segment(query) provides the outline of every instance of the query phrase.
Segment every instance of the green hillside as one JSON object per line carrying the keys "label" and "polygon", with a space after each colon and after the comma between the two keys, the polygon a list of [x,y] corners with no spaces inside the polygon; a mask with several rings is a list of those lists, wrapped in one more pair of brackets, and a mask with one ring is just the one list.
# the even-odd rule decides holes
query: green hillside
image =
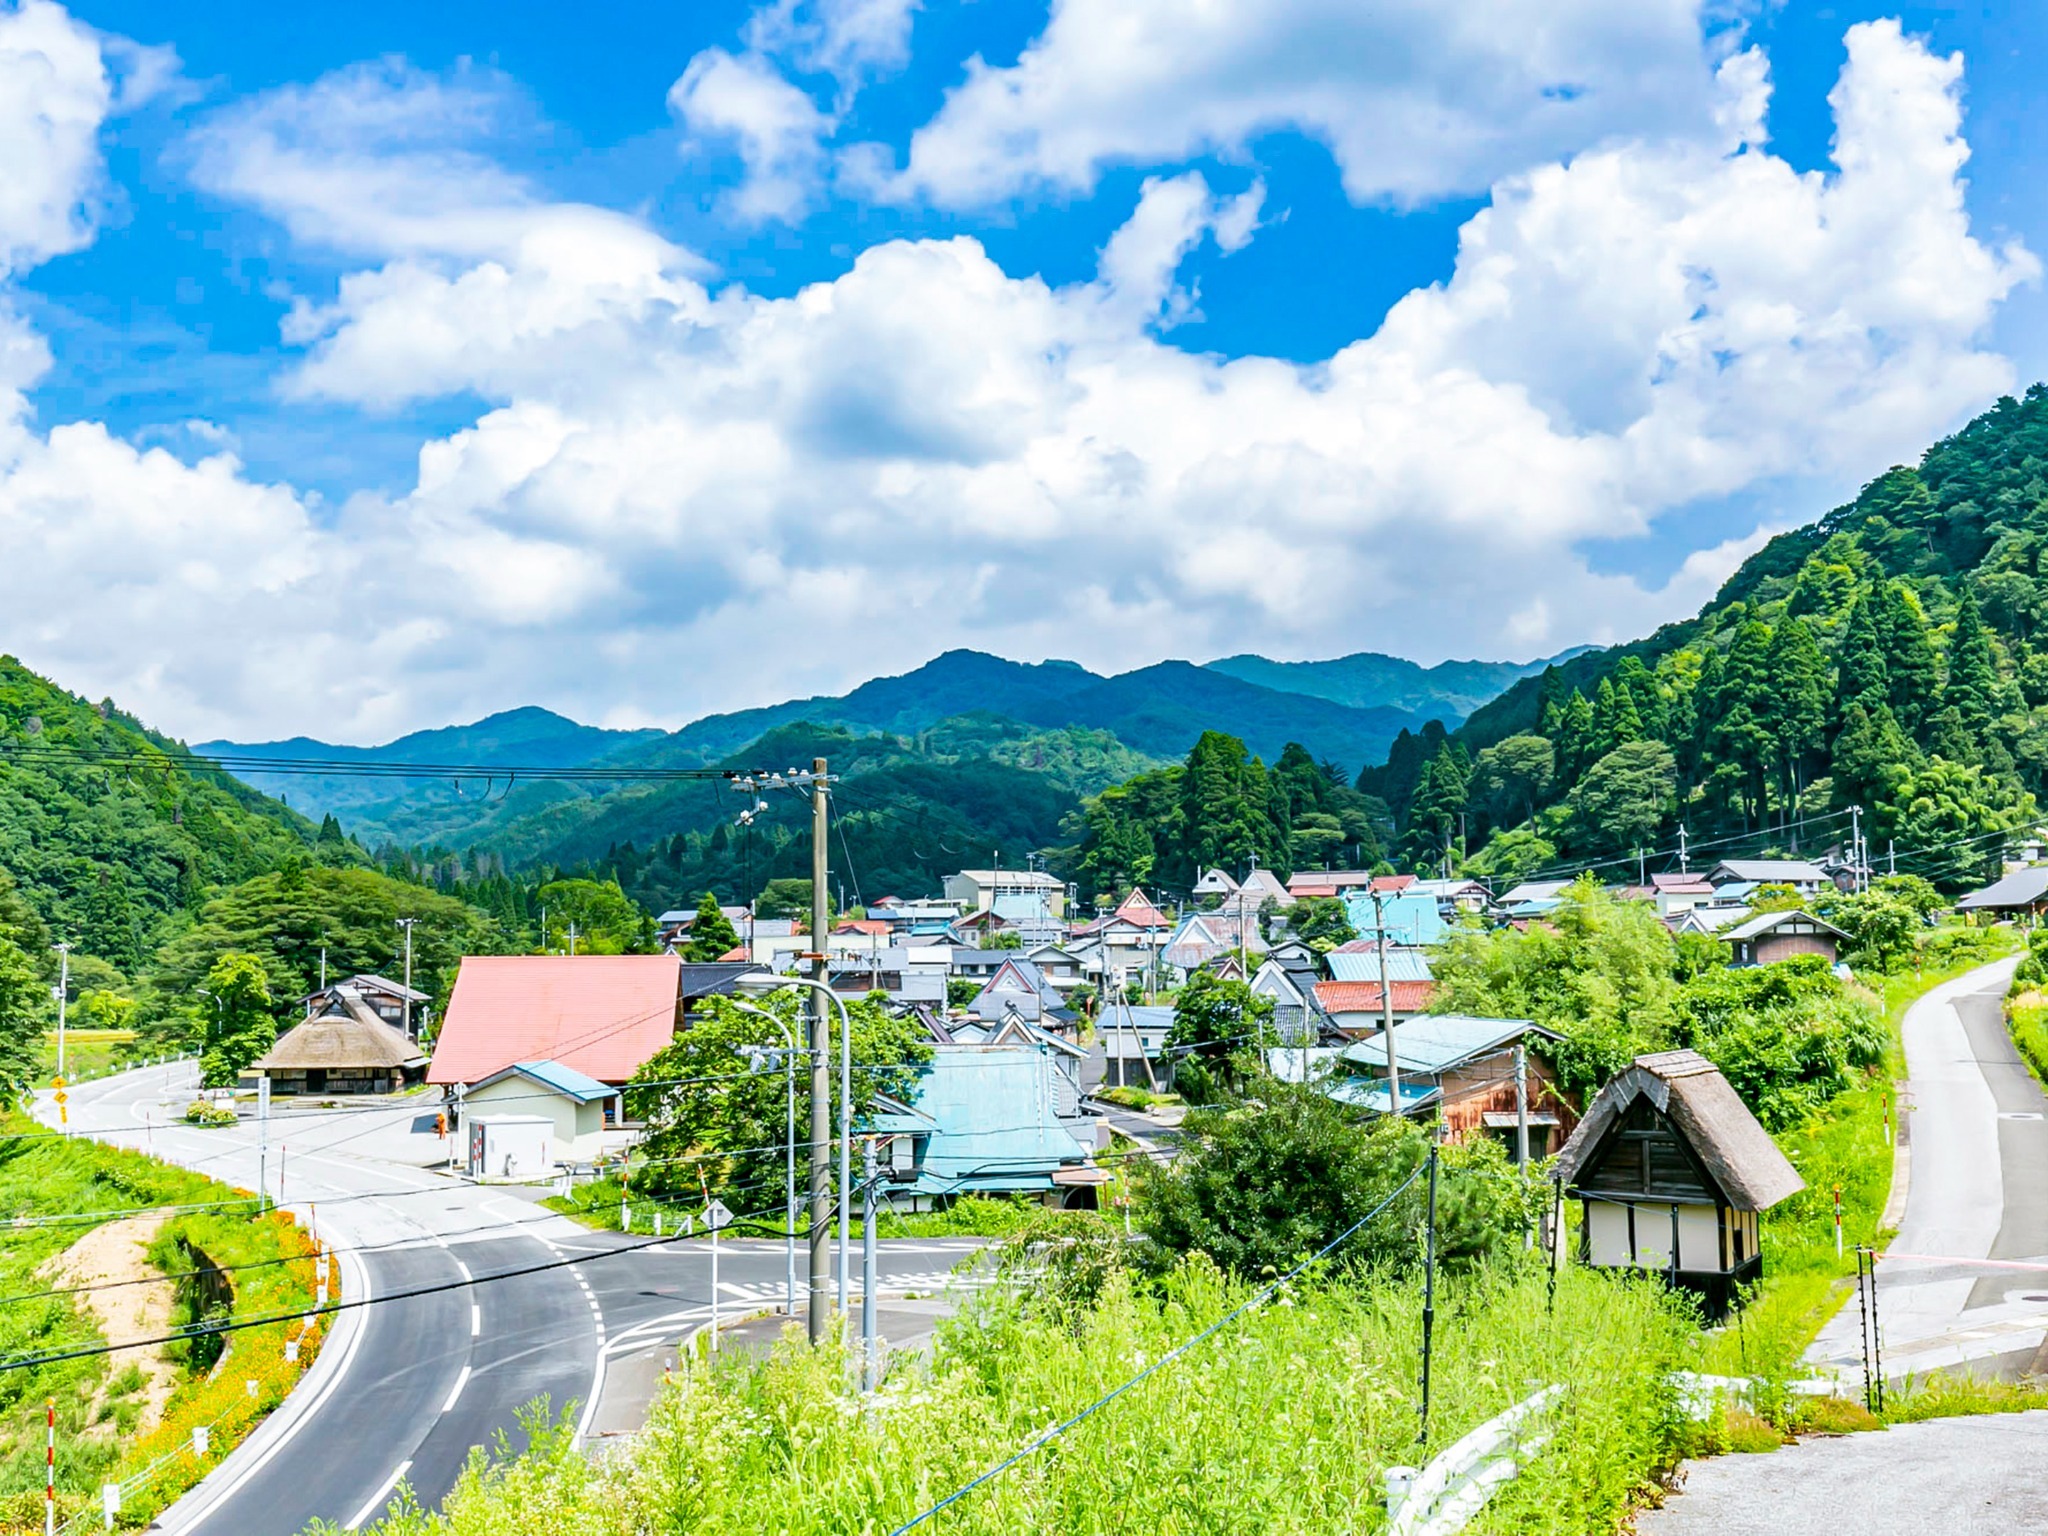
{"label": "green hillside", "polygon": [[[319,827],[226,775],[198,769],[182,746],[150,731],[108,701],[96,705],[59,689],[8,657],[0,659],[0,865],[55,936],[128,972],[138,967],[212,889],[271,870],[290,858],[352,856],[331,827],[323,849]],[[163,768],[99,766],[91,753],[150,753]]]}
{"label": "green hillside", "polygon": [[1360,783],[1393,807],[1404,858],[1421,866],[1464,854],[1483,873],[1671,847],[1682,822],[1692,844],[1815,850],[1847,839],[1856,806],[1876,864],[1961,886],[1994,871],[2005,831],[2033,824],[2048,775],[2048,389],[2038,384],[1929,449],[1917,465],[1892,468],[1815,524],[1777,537],[1743,564],[1703,613],[1633,644],[1582,654],[1524,681],[1475,713],[1456,734],[1410,733]]}

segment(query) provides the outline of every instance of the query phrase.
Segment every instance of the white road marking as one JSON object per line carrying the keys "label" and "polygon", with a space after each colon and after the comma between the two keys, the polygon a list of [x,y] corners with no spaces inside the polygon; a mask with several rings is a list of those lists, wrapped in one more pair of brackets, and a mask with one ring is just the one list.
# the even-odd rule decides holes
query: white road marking
{"label": "white road marking", "polygon": [[480,1336],[481,1330],[481,1318],[480,1307],[473,1304],[471,1310],[470,1330],[472,1338]]}
{"label": "white road marking", "polygon": [[353,1531],[358,1529],[380,1511],[412,1464],[409,1458],[398,1465],[378,1490],[344,1526],[344,1530]]}
{"label": "white road marking", "polygon": [[448,1396],[441,1411],[444,1416],[452,1412],[472,1373],[472,1367],[465,1364]]}
{"label": "white road marking", "polygon": [[467,1282],[473,1282],[474,1277],[471,1271],[465,1263],[459,1259],[455,1261],[456,1266],[462,1277]]}

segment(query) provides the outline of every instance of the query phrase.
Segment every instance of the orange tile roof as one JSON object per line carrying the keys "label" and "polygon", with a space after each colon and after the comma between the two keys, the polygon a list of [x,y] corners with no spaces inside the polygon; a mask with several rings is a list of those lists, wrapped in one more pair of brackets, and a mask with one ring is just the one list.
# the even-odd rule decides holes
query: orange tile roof
{"label": "orange tile roof", "polygon": [[[1334,1015],[1381,1010],[1381,984],[1377,981],[1320,981],[1314,987],[1317,1000],[1326,1011]],[[1434,980],[1396,981],[1391,982],[1393,1007],[1397,1013],[1415,1013],[1426,1010],[1438,986]]]}
{"label": "orange tile roof", "polygon": [[432,1084],[474,1083],[514,1063],[553,1060],[603,1082],[622,1083],[673,1039],[680,991],[681,963],[674,955],[647,956],[496,956],[463,958],[426,1078]]}

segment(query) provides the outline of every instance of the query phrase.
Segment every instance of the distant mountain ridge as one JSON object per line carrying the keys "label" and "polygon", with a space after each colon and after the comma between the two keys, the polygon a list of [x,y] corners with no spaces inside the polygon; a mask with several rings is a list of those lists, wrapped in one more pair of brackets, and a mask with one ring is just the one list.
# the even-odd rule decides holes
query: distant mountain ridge
{"label": "distant mountain ridge", "polygon": [[[465,725],[415,732],[380,747],[335,746],[305,738],[253,745],[210,741],[195,750],[300,761],[316,759],[394,763],[562,766],[701,766],[730,761],[764,736],[799,724],[913,738],[964,716],[1009,720],[1040,731],[1099,731],[1142,758],[1177,759],[1209,728],[1235,735],[1270,762],[1295,740],[1348,773],[1384,758],[1395,737],[1434,718],[1455,727],[1495,678],[1502,688],[1544,664],[1456,662],[1433,668],[1368,652],[1327,662],[1283,663],[1245,655],[1209,665],[1170,661],[1107,677],[1066,660],[1025,663],[958,648],[900,675],[872,679],[840,696],[818,696],[703,717],[675,731],[608,731],[532,706]],[[364,840],[459,846],[504,835],[529,847],[534,840],[515,824],[533,814],[560,825],[570,802],[593,798],[596,792],[559,785],[505,786],[492,805],[424,777],[416,783],[335,775],[269,774],[253,769],[240,777],[314,815],[330,812]]]}

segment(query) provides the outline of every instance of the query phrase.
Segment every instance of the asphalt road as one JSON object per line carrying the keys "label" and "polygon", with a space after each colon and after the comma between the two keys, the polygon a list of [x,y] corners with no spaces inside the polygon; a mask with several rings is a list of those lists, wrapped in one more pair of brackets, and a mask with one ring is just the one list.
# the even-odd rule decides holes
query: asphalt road
{"label": "asphalt road", "polygon": [[[1908,1065],[1908,1184],[1904,1219],[1878,1266],[1879,1321],[1887,1376],[1896,1379],[1940,1369],[2010,1377],[2036,1367],[2048,1336],[2048,1099],[2022,1063],[2004,1027],[2001,1004],[2015,962],[2005,960],[1934,989],[1910,1009],[1902,1026]],[[1810,1363],[1860,1383],[1862,1350],[1860,1314],[1852,1304],[1832,1319],[1808,1354]]]}
{"label": "asphalt road", "polygon": [[1636,1517],[1637,1536],[1727,1536],[1731,1533],[1769,1532],[1776,1536],[1918,1536],[1931,1531],[1948,1536],[2010,1536],[2014,1533],[2048,1533],[2048,1411],[1905,1424],[1886,1431],[1811,1440],[1767,1454],[1724,1456],[1688,1466],[1682,1490],[1663,1507]]}
{"label": "asphalt road", "polygon": [[[427,1508],[443,1500],[475,1445],[490,1446],[502,1432],[519,1446],[518,1413],[540,1399],[558,1413],[576,1404],[585,1428],[599,1411],[604,1375],[617,1361],[637,1365],[711,1316],[710,1257],[705,1239],[659,1243],[586,1229],[537,1206],[535,1191],[473,1185],[426,1166],[441,1145],[431,1133],[432,1106],[418,1102],[318,1111],[278,1100],[269,1129],[266,1184],[342,1252],[343,1297],[350,1299],[439,1286],[450,1288],[338,1313],[320,1360],[285,1405],[199,1487],[161,1518],[162,1530],[211,1536],[290,1536],[320,1518],[354,1529],[383,1512],[401,1480]],[[258,1177],[257,1129],[251,1120],[217,1130],[190,1129],[175,1120],[194,1093],[190,1063],[130,1073],[72,1089],[72,1129],[141,1149],[253,1191]],[[783,1296],[786,1260],[779,1241],[720,1242],[720,1311],[752,1310]],[[878,1263],[885,1289],[933,1290],[977,1242],[882,1241]]]}

